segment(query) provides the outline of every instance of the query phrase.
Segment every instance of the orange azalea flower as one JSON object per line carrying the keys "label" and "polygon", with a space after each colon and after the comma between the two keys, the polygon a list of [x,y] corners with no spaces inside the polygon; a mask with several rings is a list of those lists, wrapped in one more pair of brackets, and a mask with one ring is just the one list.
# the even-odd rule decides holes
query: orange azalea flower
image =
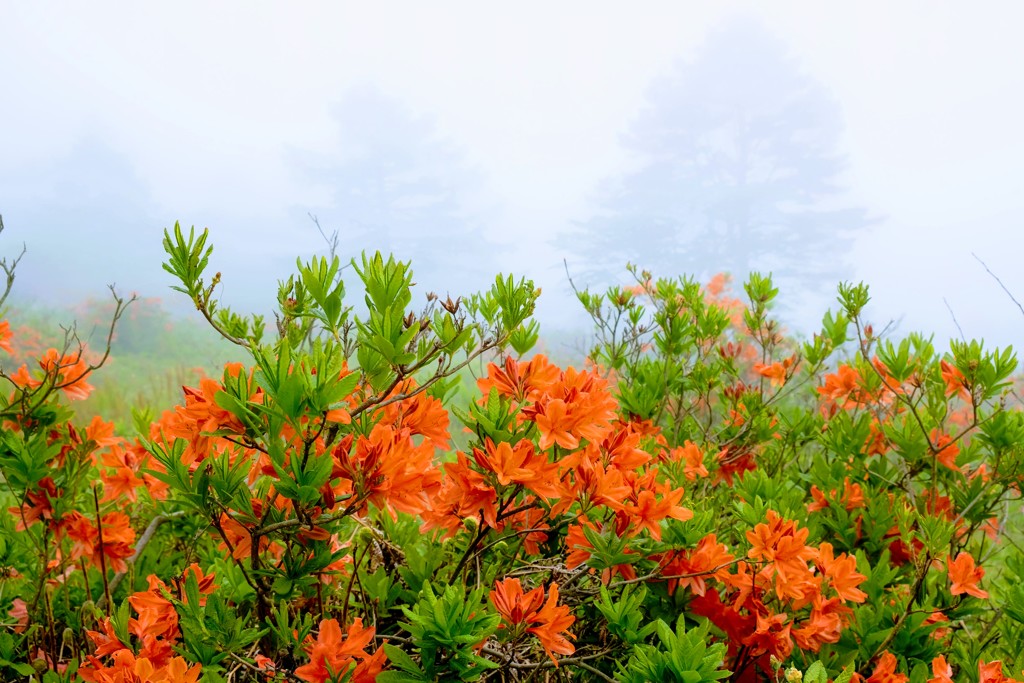
{"label": "orange azalea flower", "polygon": [[571,450],[576,448],[579,444],[579,440],[572,432],[574,424],[574,419],[569,413],[568,407],[565,402],[560,399],[554,399],[539,407],[535,413],[535,421],[541,433],[540,447],[545,450],[556,444],[562,448]]}
{"label": "orange azalea flower", "polygon": [[786,382],[791,367],[795,359],[793,356],[785,359],[781,362],[777,362],[767,365],[760,363],[755,363],[753,367],[754,371],[762,377],[769,379],[772,387],[781,388]]}
{"label": "orange azalea flower", "polygon": [[951,667],[947,662],[944,656],[941,655],[934,658],[931,663],[933,675],[932,678],[928,679],[927,683],[954,683],[952,677],[953,672]]}
{"label": "orange azalea flower", "polygon": [[568,641],[567,637],[573,637],[565,630],[575,622],[575,617],[570,614],[570,608],[565,605],[558,606],[558,584],[552,583],[549,589],[548,600],[532,620],[535,625],[526,630],[537,636],[549,657],[557,668],[557,661],[553,654],[572,655],[575,650],[574,646]]}
{"label": "orange azalea flower", "polygon": [[716,534],[709,534],[700,540],[696,548],[691,552],[679,552],[674,554],[671,560],[664,565],[660,574],[665,577],[677,576],[674,578],[668,578],[668,591],[671,596],[678,586],[687,587],[697,596],[703,596],[707,589],[706,579],[713,577],[720,579],[728,574],[726,566],[735,560],[734,556],[728,553],[725,545],[718,542]]}
{"label": "orange azalea flower", "polygon": [[966,377],[954,366],[943,359],[940,364],[942,378],[946,385],[945,396],[950,397],[956,394],[966,401],[970,401],[970,395],[967,389]]}
{"label": "orange azalea flower", "polygon": [[114,422],[105,422],[97,415],[92,420],[85,430],[86,440],[94,441],[98,447],[108,447],[119,443],[123,440],[115,435],[115,426]]}
{"label": "orange azalea flower", "polygon": [[22,364],[11,376],[11,380],[14,384],[23,389],[33,389],[41,385],[43,381],[35,379],[29,371],[26,365]]}
{"label": "orange azalea flower", "polygon": [[[388,404],[374,415],[397,430],[408,429],[411,436],[421,436],[435,447],[446,451],[450,448],[449,414],[440,400],[426,393],[418,393],[411,397]],[[407,379],[394,388],[387,398],[414,393],[418,385],[413,379]]]}
{"label": "orange azalea flower", "polygon": [[871,676],[866,679],[866,683],[905,683],[909,678],[904,674],[896,673],[896,669],[898,662],[895,656],[888,651],[885,651],[878,660]]}
{"label": "orange azalea flower", "polygon": [[845,477],[843,484],[843,492],[841,501],[847,511],[866,507],[866,503],[862,487],[856,483],[851,483],[849,477]]}
{"label": "orange azalea flower", "polygon": [[708,476],[709,472],[704,464],[704,455],[697,445],[690,440],[686,440],[683,446],[673,449],[672,454],[672,460],[677,460],[681,459],[685,462],[684,469],[684,475],[688,480],[693,481],[699,477],[703,478]]}
{"label": "orange azalea flower", "polygon": [[768,655],[773,656],[781,660],[787,659],[792,652],[793,646],[791,635],[791,625],[786,623],[787,619],[787,614],[775,614],[773,615],[758,615],[756,621],[756,628],[754,632],[743,640],[743,644],[750,648],[750,654],[754,656]]}
{"label": "orange azalea flower", "polygon": [[1003,669],[1001,661],[997,660],[987,663],[980,660],[978,664],[979,670],[979,683],[1017,683],[1016,680],[1005,677],[1003,673]]}
{"label": "orange azalea flower", "polygon": [[852,610],[841,604],[840,598],[833,598],[825,599],[819,594],[814,597],[810,615],[802,627],[793,630],[793,635],[797,644],[801,649],[818,652],[822,645],[838,642],[846,619],[852,614]]}
{"label": "orange azalea flower", "polygon": [[952,586],[950,591],[952,595],[968,594],[982,599],[987,598],[989,594],[978,587],[978,583],[984,575],[984,568],[976,567],[974,559],[969,553],[961,552],[954,561],[947,558],[947,565]]}
{"label": "orange azalea flower", "polygon": [[832,588],[841,600],[851,602],[862,603],[868,595],[857,587],[867,580],[866,576],[856,571],[856,558],[843,553],[837,558],[833,558],[833,546],[828,542],[820,544],[818,552],[818,560]]}
{"label": "orange azalea flower", "polygon": [[[214,379],[203,377],[198,388],[183,387],[185,405],[175,407],[173,412],[165,412],[159,421],[153,425],[153,438],[182,438],[189,442],[182,456],[183,462],[192,467],[212,454],[221,452],[228,447],[234,448],[233,444],[222,437],[209,435],[222,429],[238,434],[245,434],[245,427],[234,415],[216,402],[216,395],[223,390],[223,385]],[[226,371],[237,375],[241,370],[240,364],[227,364]],[[255,390],[249,399],[254,401],[261,400],[261,390]]]}
{"label": "orange azalea flower", "polygon": [[445,464],[444,469],[447,476],[443,479],[439,490],[433,497],[431,508],[419,514],[424,521],[423,531],[439,528],[446,529],[445,539],[454,536],[461,527],[464,519],[471,517],[478,517],[493,528],[497,526],[497,494],[493,487],[487,484],[482,474],[470,468],[466,455],[459,451],[455,462]]}
{"label": "orange azalea flower", "polygon": [[95,657],[103,657],[128,648],[119,639],[116,633],[111,618],[107,617],[97,624],[102,628],[102,632],[87,630],[87,636],[92,640],[96,647],[94,654]]}
{"label": "orange azalea flower", "polygon": [[929,435],[930,441],[934,446],[936,457],[938,462],[949,469],[955,472],[959,472],[960,468],[956,465],[956,459],[960,452],[958,445],[952,441],[952,437],[944,433],[937,429],[933,429]]}
{"label": "orange azalea flower", "polygon": [[[844,477],[843,490],[840,500],[847,511],[865,507],[866,505],[862,487],[856,483],[851,483],[849,477]],[[830,507],[829,498],[833,500],[837,497],[837,489],[831,489],[828,499],[816,485],[812,485],[810,492],[815,501],[807,506],[808,511],[813,512]]]}
{"label": "orange azalea flower", "polygon": [[[220,525],[219,529],[223,532],[224,538],[220,546],[223,550],[231,550],[232,557],[239,560],[250,557],[252,548],[252,535],[249,528],[227,513],[222,513],[219,521]],[[259,551],[263,551],[271,544],[268,536],[260,536]]]}
{"label": "orange azalea flower", "polygon": [[765,365],[757,362],[752,369],[761,376],[770,380],[771,386],[781,388],[784,384],[786,380],[787,370],[785,366],[781,363],[776,362],[770,365]]}
{"label": "orange azalea flower", "polygon": [[395,516],[395,510],[411,514],[419,514],[431,508],[433,494],[441,489],[441,471],[434,465],[434,447],[429,441],[415,445],[408,429],[397,429],[379,422],[368,436],[357,437],[353,450],[348,439],[332,451],[337,463],[333,475],[350,481],[354,493],[362,503],[361,512],[365,511],[367,504],[371,503]]}
{"label": "orange azalea flower", "polygon": [[561,373],[556,381],[549,385],[543,393],[538,392],[534,401],[523,408],[520,419],[535,421],[541,434],[540,447],[545,450],[556,444],[563,448],[573,449],[578,446],[580,439],[598,443],[606,437],[616,417],[617,403],[610,390],[608,382],[593,371],[580,372],[571,367]]}
{"label": "orange azalea flower", "polygon": [[[887,404],[891,402],[892,398],[891,393],[903,394],[905,392],[900,383],[891,374],[887,366],[875,355],[871,361],[873,366],[881,377],[882,381],[882,385],[878,390],[878,395],[874,398],[882,404]],[[916,375],[912,375],[908,382],[912,383],[917,382],[919,385],[919,380],[915,379]]]}
{"label": "orange azalea flower", "polygon": [[574,480],[572,487],[573,496],[565,495],[562,502],[558,507],[560,512],[562,507],[567,507],[572,504],[573,497],[579,499],[584,509],[589,509],[594,506],[606,506],[614,510],[621,510],[632,493],[632,489],[625,482],[622,472],[614,467],[606,469],[599,463],[594,464],[583,460],[573,472]]}
{"label": "orange azalea flower", "polygon": [[512,356],[506,357],[503,369],[491,362],[488,366],[487,377],[476,381],[485,401],[492,388],[496,389],[500,395],[513,399],[520,403],[534,401],[554,383],[558,380],[560,373],[559,368],[549,363],[545,356],[538,354],[527,362],[516,361]]}
{"label": "orange azalea flower", "polygon": [[61,390],[69,400],[81,400],[87,398],[95,388],[85,381],[91,371],[89,364],[83,358],[83,349],[72,355],[66,354],[62,355],[55,349],[51,348],[39,360],[39,364],[47,375],[56,379],[55,387]]}
{"label": "orange azalea flower", "polygon": [[101,517],[102,535],[102,544],[100,540],[100,529],[93,525],[93,521],[76,511],[67,515],[61,520],[60,531],[73,541],[71,557],[77,559],[84,556],[93,567],[100,568],[105,565],[106,569],[121,572],[127,570],[126,559],[132,556],[134,552],[135,533],[130,524],[130,518],[122,512],[111,512]]}
{"label": "orange azalea flower", "polygon": [[767,514],[768,524],[761,523],[745,534],[752,545],[748,553],[748,558],[766,561],[766,565],[762,571],[765,576],[775,575],[775,587],[777,596],[801,599],[814,590],[812,580],[814,576],[806,562],[818,558],[818,551],[805,545],[809,530],[805,528],[797,530],[797,522],[782,519],[774,510],[769,510]]}
{"label": "orange azalea flower", "polygon": [[[922,625],[926,626],[934,624],[949,623],[949,619],[940,611],[933,611],[922,623]],[[941,640],[950,634],[950,629],[946,627],[938,627],[932,632],[932,637],[936,640]]]}
{"label": "orange azalea flower", "polygon": [[751,449],[742,447],[734,452],[727,445],[717,453],[715,458],[719,465],[716,474],[716,482],[724,481],[731,486],[734,477],[741,477],[744,472],[757,470],[757,466],[754,459],[754,454]]}
{"label": "orange azalea flower", "polygon": [[[611,465],[623,471],[634,470],[646,464],[652,460],[651,455],[639,447],[643,432],[650,427],[632,422],[624,423],[619,422],[613,429],[599,444],[599,451],[603,455],[606,465]],[[655,433],[649,435],[656,437]]]}
{"label": "orange azalea flower", "polygon": [[594,529],[594,525],[584,517],[580,517],[581,524],[570,524],[568,527],[565,542],[565,546],[568,550],[565,561],[566,563],[566,568],[572,570],[586,562],[591,556],[590,550],[594,548],[587,539],[584,533],[584,526]]}
{"label": "orange azalea flower", "polygon": [[808,512],[815,512],[826,509],[830,506],[829,502],[824,493],[816,485],[812,485],[810,491],[812,498],[815,501],[807,505]]}
{"label": "orange azalea flower", "polygon": [[318,635],[314,642],[311,637],[307,642],[305,649],[310,658],[310,662],[296,669],[294,673],[299,679],[313,683],[324,683],[345,672],[355,663],[355,668],[349,681],[372,681],[382,668],[384,663],[383,650],[379,650],[372,655],[366,653],[365,648],[372,643],[375,631],[374,627],[363,628],[361,618],[356,618],[343,639],[339,622],[335,619],[321,620]]}
{"label": "orange azalea flower", "polygon": [[[507,526],[519,533],[517,537],[522,538],[523,548],[528,555],[534,555],[540,552],[540,544],[547,541],[549,535],[542,530],[550,528],[546,520],[550,519],[546,510],[538,506],[526,508],[514,514],[508,514],[499,524],[497,530],[502,532]],[[522,507],[534,502],[533,497],[528,497],[523,500]]]}
{"label": "orange azalea flower", "polygon": [[705,595],[696,597],[690,602],[688,607],[695,615],[707,618],[724,632],[732,647],[733,655],[743,640],[750,636],[757,628],[757,621],[755,615],[743,613],[737,608],[724,604],[720,595],[717,591],[708,591]]}
{"label": "orange azalea flower", "polygon": [[867,456],[878,455],[884,455],[889,447],[888,440],[881,426],[877,420],[873,419],[870,424],[870,431],[864,445],[864,451]]}
{"label": "orange azalea flower", "polygon": [[684,507],[677,505],[683,494],[683,489],[675,489],[663,494],[660,501],[652,490],[641,490],[636,496],[636,504],[626,504],[618,514],[628,522],[625,530],[633,536],[646,528],[655,540],[661,540],[661,522],[669,517],[684,521],[693,518],[693,512]]}
{"label": "orange azalea flower", "polygon": [[849,403],[857,404],[862,402],[861,377],[858,371],[849,365],[840,365],[835,374],[826,374],[825,379],[825,384],[817,389],[818,393],[822,395],[826,400],[841,407]]}
{"label": "orange azalea flower", "polygon": [[18,519],[15,529],[22,532],[29,526],[40,519],[47,520],[52,520],[53,509],[51,501],[56,500],[63,490],[57,488],[52,478],[46,476],[37,483],[38,490],[26,492],[27,504],[20,507],[10,507],[8,511]]}
{"label": "orange azalea flower", "polygon": [[144,486],[145,482],[136,473],[140,463],[134,461],[133,453],[118,445],[113,445],[110,450],[102,456],[103,465],[114,468],[112,475],[106,472],[101,473],[101,479],[104,484],[104,495],[100,502],[106,502],[119,499],[123,497],[132,502],[138,500],[137,489]]}
{"label": "orange azalea flower", "polygon": [[490,600],[504,620],[513,626],[517,626],[535,617],[544,601],[544,587],[539,586],[524,594],[520,580],[516,578],[507,578],[495,583],[495,589],[489,593]]}
{"label": "orange azalea flower", "polygon": [[104,666],[96,656],[87,656],[87,663],[78,670],[79,677],[88,683],[197,683],[201,672],[201,664],[190,665],[183,657],[175,657],[162,664],[158,665],[148,658],[141,655],[137,657],[130,649],[123,649],[113,654],[113,664],[109,667]]}
{"label": "orange azalea flower", "polygon": [[13,335],[11,331],[9,321],[5,320],[0,323],[0,348],[9,354],[14,355],[14,350],[11,341]]}
{"label": "orange azalea flower", "polygon": [[575,651],[574,647],[565,636],[572,637],[565,630],[574,623],[575,617],[569,614],[570,608],[564,605],[558,606],[558,585],[552,582],[545,604],[543,587],[539,586],[524,594],[520,580],[516,578],[507,578],[495,583],[495,589],[491,592],[489,597],[502,618],[511,626],[528,625],[526,632],[536,635],[542,646],[557,668],[558,663],[553,653],[569,655]]}
{"label": "orange azalea flower", "polygon": [[167,591],[166,585],[154,575],[147,576],[148,590],[135,593],[127,599],[136,612],[138,616],[129,620],[129,629],[133,634],[141,639],[148,637],[159,638],[174,640],[178,637],[178,617],[174,606],[164,595]]}
{"label": "orange azalea flower", "polygon": [[521,440],[514,447],[505,442],[500,442],[497,446],[488,438],[485,444],[485,452],[474,448],[473,455],[475,462],[482,468],[495,474],[498,485],[521,484],[543,498],[559,498],[562,492],[559,482],[559,465],[548,461],[547,456],[536,454],[531,441]]}

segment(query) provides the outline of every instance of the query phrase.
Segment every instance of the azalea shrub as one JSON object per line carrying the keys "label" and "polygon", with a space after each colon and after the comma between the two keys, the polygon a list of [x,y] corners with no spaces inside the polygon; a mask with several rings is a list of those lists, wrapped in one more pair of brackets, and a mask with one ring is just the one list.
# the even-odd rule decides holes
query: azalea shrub
{"label": "azalea shrub", "polygon": [[[89,352],[74,333],[25,364],[2,365],[0,463],[7,513],[0,517],[1,607],[8,617],[0,634],[0,679],[99,683],[231,681],[790,681],[875,683],[1024,680],[1024,570],[1019,517],[1024,421],[1013,386],[1017,362],[1011,349],[988,349],[980,342],[954,342],[942,352],[921,334],[892,339],[865,320],[868,292],[863,285],[841,284],[837,305],[810,340],[789,336],[772,315],[777,292],[768,276],[753,274],[735,297],[724,279],[660,278],[631,267],[636,285],[577,295],[595,324],[594,346],[582,367],[560,367],[531,352],[540,332],[531,317],[539,292],[531,281],[499,275],[490,291],[452,299],[428,293],[414,305],[411,265],[374,253],[351,262],[363,290],[359,301],[347,296],[337,257],[298,261],[295,275],[280,283],[274,319],[236,313],[216,300],[221,273],[209,274],[208,233],[175,227],[164,235],[168,270],[203,320],[246,359],[183,388],[180,404],[159,414],[137,410],[130,431],[99,418],[77,423],[68,405],[88,396],[128,301],[115,295],[105,351]],[[0,349],[11,355],[18,336],[0,322]]]}

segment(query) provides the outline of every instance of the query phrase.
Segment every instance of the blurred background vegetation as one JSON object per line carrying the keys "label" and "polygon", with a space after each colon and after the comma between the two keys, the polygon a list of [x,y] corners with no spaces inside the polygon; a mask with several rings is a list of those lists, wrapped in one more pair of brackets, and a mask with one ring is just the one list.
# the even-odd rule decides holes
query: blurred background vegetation
{"label": "blurred background vegetation", "polygon": [[[116,325],[110,355],[103,367],[91,375],[89,382],[96,388],[86,400],[71,402],[78,424],[87,424],[95,415],[115,423],[120,434],[131,435],[133,411],[148,412],[153,418],[183,402],[182,386],[196,386],[202,376],[220,377],[226,362],[242,362],[251,367],[251,360],[244,351],[220,337],[199,315],[184,317],[171,312],[160,298],[146,297],[133,302]],[[114,308],[114,300],[89,298],[72,307],[11,306],[2,317],[10,323],[14,355],[0,358],[3,370],[13,373],[24,363],[34,371],[38,358],[49,348],[61,348],[68,333],[76,334],[86,347],[86,358],[93,360],[102,355]],[[533,352],[544,353],[555,363],[580,366],[585,360],[589,340],[562,333],[543,338]],[[486,359],[465,370],[452,388],[457,400],[471,396],[475,389],[475,378],[486,373]],[[452,434],[458,443],[461,425],[452,425]]]}

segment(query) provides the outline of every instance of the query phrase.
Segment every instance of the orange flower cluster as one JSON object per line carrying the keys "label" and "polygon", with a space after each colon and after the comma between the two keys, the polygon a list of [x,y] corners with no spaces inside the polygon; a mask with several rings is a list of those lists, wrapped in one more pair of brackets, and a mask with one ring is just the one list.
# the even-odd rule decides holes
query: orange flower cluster
{"label": "orange flower cluster", "polygon": [[477,382],[485,397],[493,386],[500,395],[513,399],[521,409],[520,419],[533,421],[537,426],[540,434],[539,447],[545,451],[555,445],[570,450],[577,448],[583,438],[592,442],[601,440],[611,428],[611,424],[616,418],[617,403],[605,379],[595,372],[578,371],[573,368],[560,370],[550,365],[545,357],[537,356],[521,368],[514,359],[508,358],[503,370],[492,363],[488,368],[488,377]]}
{"label": "orange flower cluster", "polygon": [[[174,646],[180,638],[177,613],[173,604],[167,597],[171,592],[167,585],[152,574],[147,579],[149,589],[132,595],[127,599],[137,616],[129,620],[128,632],[138,640],[138,647],[131,647],[119,640],[109,617],[100,622],[102,631],[86,631],[96,648],[79,669],[79,676],[88,683],[196,683],[201,671],[201,665],[189,666],[183,658],[174,656]],[[178,590],[185,577],[191,574],[196,578],[201,596],[209,594],[216,588],[213,575],[204,575],[197,564],[186,569],[182,579],[177,584]],[[105,657],[111,658],[109,665],[102,662]]]}
{"label": "orange flower cluster", "polygon": [[14,355],[15,351],[11,341],[13,337],[13,333],[11,330],[9,320],[0,321],[0,349],[11,355]]}
{"label": "orange flower cluster", "polygon": [[507,578],[501,581],[496,581],[494,590],[490,592],[490,600],[506,623],[514,629],[526,625],[525,632],[534,634],[556,667],[558,663],[555,654],[570,655],[575,652],[575,648],[568,640],[571,635],[565,630],[575,622],[568,606],[558,604],[558,584],[552,583],[549,588],[547,600],[545,602],[543,586],[539,586],[524,594],[519,578]]}
{"label": "orange flower cluster", "polygon": [[946,387],[945,393],[947,397],[957,396],[966,401],[970,401],[970,388],[965,377],[960,370],[943,359],[940,363],[941,375]]}
{"label": "orange flower cluster", "polygon": [[130,443],[125,439],[114,435],[115,425],[111,422],[105,422],[97,415],[85,429],[85,439],[94,445],[97,450],[93,452],[93,461],[100,469],[100,478],[104,485],[104,495],[101,502],[108,502],[121,499],[137,502],[139,490],[146,490],[154,500],[162,500],[166,496],[167,485],[152,474],[152,472],[162,472],[162,466],[148,452],[137,439]]}
{"label": "orange flower cluster", "polygon": [[[477,381],[484,392],[494,391],[512,401],[521,423],[534,422],[540,435],[540,453],[528,438],[514,444],[486,442],[469,455],[459,452],[455,462],[444,465],[445,475],[432,508],[422,514],[424,530],[443,529],[446,537],[454,536],[467,518],[474,518],[501,532],[508,524],[515,529],[544,529],[547,519],[554,518],[579,503],[581,525],[588,511],[615,510],[615,532],[632,537],[645,531],[656,539],[661,539],[661,523],[668,518],[688,520],[693,514],[679,504],[684,491],[662,481],[653,457],[640,446],[643,439],[653,436],[656,430],[636,422],[623,422],[615,418],[616,402],[606,382],[596,371],[558,370],[540,355],[524,363],[508,357],[502,367],[490,363],[487,377]],[[661,462],[673,463],[684,459],[687,477],[707,476],[701,452],[691,443],[685,448],[662,452]],[[535,531],[525,539],[528,550],[548,537],[541,531]],[[578,564],[586,559],[585,550],[569,558]],[[582,538],[581,526],[572,525],[568,532]],[[656,437],[654,442],[664,444],[664,438]]]}
{"label": "orange flower cluster", "polygon": [[43,370],[45,380],[36,379],[29,371],[27,365],[22,365],[10,378],[18,386],[24,389],[33,389],[40,386],[45,382],[52,383],[53,387],[60,390],[68,400],[82,400],[88,397],[95,388],[86,381],[91,372],[91,367],[84,357],[84,348],[72,354],[61,354],[56,348],[50,348],[38,360],[39,367]]}
{"label": "orange flower cluster", "polygon": [[[222,436],[212,436],[219,431],[240,434],[245,434],[245,427],[234,414],[219,405],[216,400],[216,394],[224,390],[222,383],[212,378],[201,378],[198,388],[183,387],[185,405],[176,407],[173,411],[166,411],[151,428],[151,438],[169,442],[179,438],[188,442],[182,457],[184,463],[194,469],[206,458],[234,447],[234,443]],[[225,366],[226,373],[236,377],[243,370],[241,363],[230,363]],[[250,397],[249,401],[261,401],[262,390],[256,389]]]}
{"label": "orange flower cluster", "polygon": [[127,515],[118,511],[105,514],[100,519],[98,524],[92,519],[76,511],[72,511],[62,519],[57,529],[58,537],[66,537],[72,541],[71,559],[85,558],[86,562],[93,567],[111,569],[117,572],[127,571],[126,560],[134,554],[135,532],[130,525],[131,521]]}
{"label": "orange flower cluster", "polygon": [[755,363],[753,367],[754,371],[760,376],[769,380],[772,387],[781,388],[792,374],[796,360],[796,356],[791,356],[780,362],[775,362],[769,365],[759,363]]}
{"label": "orange flower cluster", "polygon": [[[898,660],[890,651],[884,651],[878,659],[871,675],[866,679],[854,675],[853,683],[906,683],[909,679],[908,675],[897,672]],[[985,662],[979,659],[977,680],[981,683],[1022,683],[1017,679],[1004,676],[1002,663],[998,661]],[[932,677],[928,678],[926,683],[954,683],[953,669],[944,655],[939,655],[931,661]]]}
{"label": "orange flower cluster", "polygon": [[348,674],[344,680],[354,683],[372,683],[383,668],[386,658],[383,648],[378,648],[371,655],[365,650],[373,641],[375,631],[373,627],[363,627],[361,619],[356,618],[343,638],[341,627],[336,619],[321,620],[316,640],[309,637],[305,646],[305,651],[310,658],[310,662],[296,669],[295,676],[310,683],[324,683],[335,680],[343,674]]}
{"label": "orange flower cluster", "polygon": [[[334,465],[331,476],[337,483],[323,491],[325,507],[331,509],[337,499],[355,501],[357,514],[364,514],[371,503],[395,516],[395,510],[415,515],[424,513],[431,507],[440,487],[441,473],[434,460],[436,450],[448,448],[450,440],[448,431],[449,417],[440,401],[423,393],[415,393],[417,386],[413,380],[406,380],[395,387],[385,400],[386,405],[374,412],[375,425],[368,435],[347,435],[332,451]],[[386,400],[409,394],[413,396],[391,403]],[[318,450],[324,448],[318,440]]]}
{"label": "orange flower cluster", "polygon": [[[845,554],[835,557],[830,543],[823,543],[817,548],[806,545],[808,530],[799,528],[795,522],[782,519],[776,512],[769,509],[766,522],[757,525],[746,535],[751,547],[747,554],[749,561],[735,562],[735,574],[725,569],[734,559],[713,536],[703,539],[694,553],[675,558],[666,567],[681,574],[679,584],[688,587],[696,594],[690,606],[695,614],[706,617],[727,634],[732,656],[742,648],[766,671],[770,670],[770,658],[787,659],[795,645],[805,651],[818,652],[824,644],[837,642],[853,611],[846,603],[861,603],[868,597],[858,587],[868,577],[856,572],[856,559]],[[711,577],[723,584],[728,602],[716,591],[707,590],[706,580]],[[808,608],[806,616],[798,615]]]}
{"label": "orange flower cluster", "polygon": [[830,507],[830,501],[837,501],[849,512],[866,506],[863,490],[859,484],[850,482],[849,477],[844,477],[842,494],[837,494],[837,489],[832,489],[827,497],[816,485],[812,485],[810,492],[814,501],[806,507],[809,512],[819,511]]}
{"label": "orange flower cluster", "polygon": [[982,599],[988,598],[989,594],[976,585],[984,575],[984,570],[976,565],[974,559],[970,554],[962,552],[953,560],[947,558],[947,566],[951,583],[950,594],[955,595],[967,594]]}
{"label": "orange flower cluster", "polygon": [[816,389],[826,402],[826,407],[832,408],[837,407],[842,408],[863,405],[867,402],[868,398],[866,391],[862,388],[863,382],[860,373],[854,368],[846,364],[839,366],[836,373],[825,375],[825,384]]}

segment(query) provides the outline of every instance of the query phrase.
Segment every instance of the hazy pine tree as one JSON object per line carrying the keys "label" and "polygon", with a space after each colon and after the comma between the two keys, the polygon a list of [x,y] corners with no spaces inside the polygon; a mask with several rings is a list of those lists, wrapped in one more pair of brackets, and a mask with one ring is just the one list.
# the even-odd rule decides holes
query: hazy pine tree
{"label": "hazy pine tree", "polygon": [[484,268],[488,250],[471,213],[461,202],[479,184],[477,173],[466,164],[458,148],[438,135],[431,120],[416,116],[397,101],[370,87],[360,87],[348,92],[333,112],[340,139],[339,152],[303,160],[308,177],[329,191],[327,204],[311,208],[326,232],[338,231],[340,257],[346,260],[366,249],[370,254],[377,250],[417,264],[416,280],[421,283],[442,280],[449,287],[464,286],[464,282],[451,282],[453,276]]}
{"label": "hazy pine tree", "polygon": [[774,271],[777,282],[806,288],[831,287],[846,271],[845,255],[856,230],[870,223],[863,209],[845,207],[838,179],[845,162],[838,150],[841,126],[838,106],[826,90],[801,71],[784,46],[753,21],[735,20],[713,32],[692,63],[678,62],[670,74],[651,85],[646,106],[633,123],[623,142],[635,159],[634,170],[603,185],[598,213],[579,225],[566,246],[585,261],[580,267],[591,279],[615,280],[627,260],[662,275],[727,271],[741,278],[751,270]]}

